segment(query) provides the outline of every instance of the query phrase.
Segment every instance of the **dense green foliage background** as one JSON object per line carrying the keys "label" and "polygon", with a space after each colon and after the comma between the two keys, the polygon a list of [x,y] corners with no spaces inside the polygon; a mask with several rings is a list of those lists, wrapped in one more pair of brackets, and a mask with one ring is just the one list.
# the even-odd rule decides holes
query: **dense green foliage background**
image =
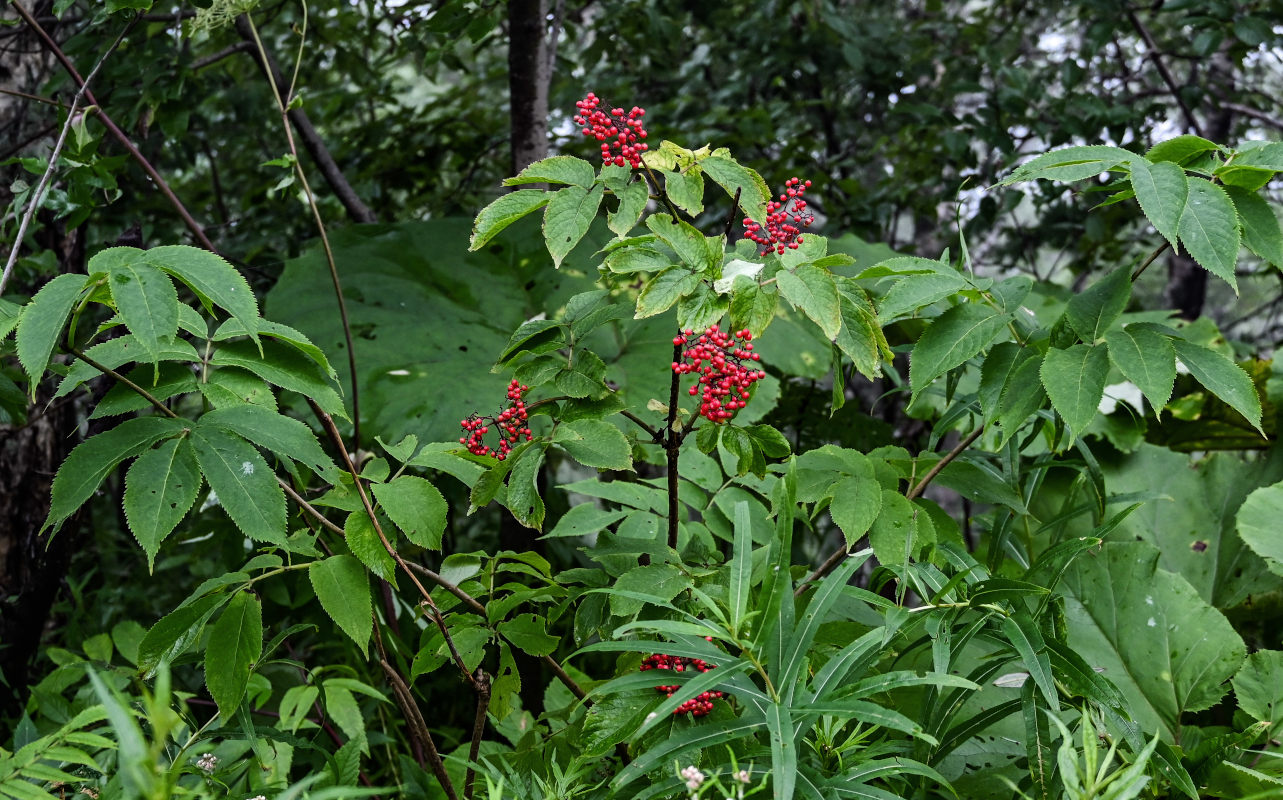
{"label": "dense green foliage background", "polygon": [[[495,797],[684,796],[672,762],[726,777],[747,766],[752,787],[776,796],[948,797],[1111,797],[1275,797],[1283,787],[1283,548],[1277,526],[1283,468],[1275,442],[1282,385],[1272,359],[1279,338],[1283,3],[1265,1],[863,2],[195,2],[57,0],[9,6],[0,33],[3,236],[19,254],[0,290],[0,355],[0,679],[0,796],[46,798],[85,785],[110,796],[359,796],[446,797],[462,788],[476,728],[483,764],[474,790]],[[673,200],[703,235],[731,232],[727,258],[763,259],[736,245],[741,214],[712,178],[683,203],[673,187],[704,145],[725,149],[776,189],[794,174],[811,179],[817,249],[767,264],[760,277],[825,272],[833,309],[782,289],[777,312],[752,326],[767,375],[729,433],[681,441],[681,545],[665,548],[672,336],[695,302],[634,321],[634,305],[652,272],[604,265],[600,250],[622,233],[598,218],[557,269],[535,213],[473,250],[476,213],[507,193],[501,182],[546,155],[596,156],[570,119],[585,91],[645,109],[650,138],[687,147],[650,187],[657,215]],[[66,338],[41,288],[132,269],[174,277],[183,303],[173,327],[205,350],[109,363],[195,425],[196,486],[177,527],[138,520],[122,458],[183,459],[185,443],[114,450],[81,508],[61,508],[53,474],[78,444],[123,424],[170,425],[144,399],[74,358],[70,348],[141,334],[127,301],[103,288],[86,293]],[[542,442],[505,466],[459,454],[459,419],[495,410],[514,371],[547,402],[531,421]],[[279,477],[318,509],[257,537],[209,468],[215,451]],[[637,665],[658,651],[718,662],[728,699],[707,719],[671,716]],[[1200,241],[1174,197],[1134,186],[1149,171],[1234,197],[1228,216]],[[84,76],[105,54],[31,229],[14,240],[78,86],[52,48]],[[408,563],[401,572],[369,523],[337,440],[346,444]],[[1148,370],[1158,350],[1186,366],[1170,393],[1123,366],[1127,343]],[[1030,156],[1076,145],[1110,145],[1116,154],[1014,173]],[[989,338],[926,375],[929,346],[985,327]],[[550,345],[512,333],[535,319],[561,320],[568,337]],[[835,550],[868,546],[807,592],[801,582]],[[276,61],[291,134],[256,54]],[[546,82],[511,66],[522,52],[547,65]],[[47,319],[49,374],[32,354]],[[335,302],[330,257],[343,284],[347,329]],[[414,714],[446,759],[441,779]],[[108,268],[114,244],[148,250]],[[142,164],[151,166],[191,217],[187,222]],[[236,269],[178,248],[212,246]],[[429,581],[441,625],[410,577]],[[476,723],[479,668],[489,716]],[[223,293],[245,280],[256,304]],[[337,420],[332,438],[308,398]],[[447,583],[485,604],[477,616]],[[830,309],[847,338],[823,329]]]}

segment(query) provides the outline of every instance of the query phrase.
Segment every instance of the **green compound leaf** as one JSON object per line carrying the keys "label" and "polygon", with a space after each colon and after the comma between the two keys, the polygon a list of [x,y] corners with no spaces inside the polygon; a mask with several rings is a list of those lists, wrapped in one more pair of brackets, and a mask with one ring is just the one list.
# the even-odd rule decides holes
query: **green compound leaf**
{"label": "green compound leaf", "polygon": [[601,470],[632,470],[631,448],[624,434],[612,423],[598,419],[581,419],[559,425],[552,440],[581,464]]}
{"label": "green compound leaf", "polygon": [[31,380],[31,392],[35,392],[36,384],[43,375],[78,297],[87,284],[86,276],[74,274],[64,274],[53,278],[40,289],[27,304],[17,323],[16,344],[18,359]]}
{"label": "green compound leaf", "polygon": [[440,550],[448,514],[447,503],[438,489],[425,479],[409,475],[403,475],[388,483],[372,485],[372,490],[381,507],[388,516],[414,544],[429,549]]}
{"label": "green compound leaf", "polygon": [[1050,349],[1044,358],[1040,372],[1041,380],[1053,407],[1060,414],[1075,436],[1080,436],[1095,416],[1102,397],[1109,366],[1106,348],[1079,343],[1067,349]]}
{"label": "green compound leaf", "polygon": [[912,392],[916,394],[944,373],[964,363],[989,345],[1005,328],[1010,315],[978,303],[964,303],[947,310],[930,325],[913,348],[910,358],[910,383]]}
{"label": "green compound leaf", "polygon": [[1203,386],[1246,418],[1251,425],[1261,431],[1262,410],[1259,396],[1250,376],[1239,366],[1228,358],[1208,348],[1180,339],[1176,339],[1172,341],[1177,357]]}
{"label": "green compound leaf", "polygon": [[671,308],[681,297],[694,291],[699,284],[699,277],[683,266],[676,266],[665,270],[650,280],[638,295],[635,319],[641,319],[657,315]]}
{"label": "green compound leaf", "polygon": [[126,248],[139,254],[139,259],[168,274],[185,284],[195,293],[208,311],[218,305],[238,321],[251,338],[257,338],[259,317],[257,303],[248,283],[238,270],[223,258],[200,248],[182,245],[169,245],[142,251]]}
{"label": "green compound leaf", "polygon": [[544,206],[549,202],[550,194],[541,190],[519,190],[500,197],[480,211],[473,224],[469,250],[476,251],[509,225],[530,213]]}
{"label": "green compound leaf", "polygon": [[1280,223],[1271,205],[1259,195],[1231,185],[1226,190],[1233,202],[1243,229],[1244,243],[1253,252],[1264,260],[1283,269],[1283,232],[1280,228]]}
{"label": "green compound leaf", "polygon": [[1248,496],[1237,513],[1237,530],[1241,539],[1253,551],[1263,558],[1270,571],[1283,577],[1283,537],[1279,533],[1279,520],[1283,518],[1283,482],[1257,489]]}
{"label": "green compound leaf", "polygon": [[192,447],[201,470],[224,510],[241,531],[249,538],[285,547],[286,512],[284,495],[272,471],[255,447],[244,439],[217,426],[203,424],[203,420],[191,433]]}
{"label": "green compound leaf", "polygon": [[1071,297],[1067,305],[1065,315],[1070,326],[1084,342],[1091,344],[1100,340],[1124,311],[1130,298],[1131,284],[1128,267],[1123,267],[1102,278],[1084,291]]}
{"label": "green compound leaf", "polygon": [[586,189],[591,188],[596,178],[595,170],[589,162],[576,157],[562,155],[547,158],[534,162],[520,172],[517,176],[505,179],[502,185],[509,186],[538,183],[572,184]]}
{"label": "green compound leaf", "polygon": [[1064,585],[1070,596],[1067,611],[1070,648],[1121,690],[1136,721],[1147,730],[1161,729],[1165,737],[1180,731],[1182,714],[1211,708],[1226,692],[1228,679],[1236,672],[1246,652],[1244,642],[1221,613],[1204,601],[1183,577],[1157,568],[1160,551],[1148,543],[1108,543],[1093,557],[1075,559],[1065,576]]}
{"label": "green compound leaf", "polygon": [[1180,239],[1189,253],[1202,267],[1226,281],[1238,293],[1234,271],[1240,245],[1240,238],[1237,212],[1225,189],[1201,178],[1194,178],[1189,181],[1188,199],[1181,216],[1179,228]]}
{"label": "green compound leaf", "polygon": [[782,271],[777,274],[777,281],[781,294],[797,309],[801,311],[819,326],[827,339],[833,340],[837,338],[842,326],[842,318],[839,295],[833,276],[828,270],[812,265],[802,265],[794,272]]}
{"label": "green compound leaf", "polygon": [[712,155],[701,160],[699,164],[704,173],[726,191],[732,199],[739,191],[739,205],[746,215],[761,225],[765,225],[767,203],[771,196],[769,188],[764,179],[755,171],[740,164],[719,150]]}
{"label": "green compound leaf", "polygon": [[586,234],[596,215],[604,194],[604,186],[599,184],[587,189],[577,186],[568,186],[555,192],[545,209],[543,230],[548,249],[553,259],[555,267],[560,267],[562,261]]}
{"label": "green compound leaf", "polygon": [[1189,183],[1184,170],[1173,163],[1164,161],[1152,164],[1145,159],[1137,158],[1130,163],[1132,184],[1137,200],[1146,216],[1156,230],[1176,249],[1181,218],[1185,207],[1189,190]]}
{"label": "green compound leaf", "polygon": [[[146,348],[131,334],[127,334],[97,344],[87,350],[86,355],[100,365],[114,370],[127,363],[150,360]],[[55,393],[54,398],[66,396],[84,383],[100,375],[99,370],[83,361],[77,360],[70,365]],[[163,361],[198,362],[202,360],[191,344],[181,339],[171,339],[161,343],[158,358]],[[156,376],[154,371],[148,382],[154,383]]]}
{"label": "green compound leaf", "polygon": [[205,414],[200,420],[201,426],[216,426],[238,435],[284,458],[301,463],[329,484],[338,483],[339,470],[330,457],[323,451],[311,429],[303,423],[260,405],[243,404],[216,409]]}
{"label": "green compound leaf", "polygon": [[225,721],[230,720],[244,697],[252,666],[262,654],[263,640],[262,610],[258,598],[249,591],[237,591],[212,627],[206,650],[205,663],[206,684],[212,697],[218,706],[221,718]]}
{"label": "green compound leaf", "polygon": [[372,632],[372,607],[366,571],[357,559],[347,555],[336,555],[321,561],[313,562],[308,569],[310,582],[323,609],[345,634],[352,638],[364,655]]}
{"label": "green compound leaf", "polygon": [[176,337],[178,329],[178,296],[172,281],[166,274],[144,262],[111,263],[107,280],[117,309],[130,331],[149,354],[153,362],[159,360],[162,341]]}
{"label": "green compound leaf", "polygon": [[1157,417],[1171,397],[1176,375],[1175,353],[1170,339],[1152,330],[1135,326],[1120,330],[1110,331],[1105,337],[1110,359],[1123,375],[1137,386],[1149,401]]}
{"label": "green compound leaf", "polygon": [[113,429],[89,438],[74,449],[60,467],[53,482],[49,515],[43,527],[57,527],[86,501],[120,462],[141,454],[158,441],[177,435],[190,423],[186,421],[167,417],[142,417],[125,421]]}
{"label": "green compound leaf", "polygon": [[186,438],[173,438],[139,456],[127,472],[123,502],[124,511],[129,528],[148,557],[149,573],[153,569],[155,556],[161,543],[187,514],[194,504],[202,484],[202,478],[190,444]]}

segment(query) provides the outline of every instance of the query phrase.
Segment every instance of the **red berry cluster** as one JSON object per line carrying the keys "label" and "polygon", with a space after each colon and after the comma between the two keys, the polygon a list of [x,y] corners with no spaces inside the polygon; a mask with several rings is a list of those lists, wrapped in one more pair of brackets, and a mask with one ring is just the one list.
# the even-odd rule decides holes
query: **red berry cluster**
{"label": "red berry cluster", "polygon": [[572,118],[575,124],[582,126],[583,135],[596,138],[601,144],[601,152],[604,163],[622,166],[626,163],[635,168],[641,165],[641,153],[648,150],[648,144],[637,141],[648,137],[642,122],[645,110],[635,106],[628,113],[622,108],[611,108],[608,113],[598,108],[602,101],[590,91],[583,100],[575,102],[581,113]]}
{"label": "red berry cluster", "polygon": [[[671,670],[678,673],[693,670],[702,673],[714,668],[718,665],[708,663],[702,659],[697,659],[659,654],[654,654],[647,657],[640,666],[640,671],[657,670]],[[679,705],[674,711],[674,715],[689,713],[694,717],[705,716],[713,710],[713,700],[725,697],[722,691],[705,691]],[[656,691],[670,697],[679,690],[680,685],[661,685],[655,687]]]}
{"label": "red berry cluster", "polygon": [[[672,362],[672,370],[679,374],[699,373],[698,383],[689,389],[690,396],[701,395],[699,414],[712,422],[720,424],[730,420],[738,409],[744,408],[750,398],[749,386],[767,376],[764,371],[746,368],[744,362],[760,362],[760,355],[753,352],[752,335],[748,329],[732,332],[722,332],[717,324],[712,324],[697,340],[694,346],[682,352],[683,362]],[[695,334],[688,328],[672,340],[679,347],[688,343]]]}
{"label": "red berry cluster", "polygon": [[802,242],[802,228],[808,227],[814,222],[814,215],[807,211],[807,203],[802,197],[812,182],[794,177],[786,181],[784,194],[779,195],[779,201],[768,201],[765,234],[761,233],[763,227],[748,217],[743,222],[747,237],[762,247],[761,255],[765,255],[773,250],[782,255],[786,249],[797,249]]}
{"label": "red berry cluster", "polygon": [[[480,416],[475,413],[461,421],[461,426],[468,435],[459,439],[459,443],[465,445],[470,453],[481,456],[493,455],[500,461],[505,460],[506,456],[523,437],[529,442],[533,437],[531,431],[527,426],[528,414],[522,396],[530,388],[514,379],[507,388],[508,407],[497,416]],[[499,445],[496,450],[485,444],[484,437],[494,427],[500,435]]]}

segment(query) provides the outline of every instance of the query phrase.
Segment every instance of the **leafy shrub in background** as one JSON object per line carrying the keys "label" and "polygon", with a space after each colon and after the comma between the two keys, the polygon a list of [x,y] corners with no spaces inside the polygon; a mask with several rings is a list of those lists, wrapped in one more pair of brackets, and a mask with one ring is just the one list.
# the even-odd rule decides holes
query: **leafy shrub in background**
{"label": "leafy shrub in background", "polygon": [[[106,248],[89,259],[87,275],[59,275],[24,303],[0,301],[4,332],[31,394],[46,380],[60,399],[105,374],[112,383],[89,417],[122,420],[76,447],[57,474],[48,524],[52,536],[123,465],[123,515],[151,570],[208,536],[218,540],[216,567],[169,613],[56,651],[0,764],[0,794],[23,799],[83,788],[109,796],[684,797],[720,790],[798,797],[1268,797],[1279,794],[1283,657],[1275,619],[1283,561],[1274,524],[1283,492],[1277,456],[1204,459],[1192,477],[1185,457],[1145,440],[1201,415],[1264,444],[1276,428],[1267,362],[1241,364],[1207,319],[1186,326],[1132,304],[1132,286],[1167,247],[1179,247],[1232,287],[1242,246],[1264,262],[1283,263],[1283,233],[1259,190],[1283,168],[1283,143],[1252,142],[1237,150],[1186,135],[1141,154],[1108,145],[1062,148],[1027,161],[1003,182],[1108,180],[1109,202],[1137,202],[1159,237],[1138,263],[1105,264],[1087,289],[1067,297],[1025,277],[986,277],[967,253],[859,259],[868,249],[809,231],[796,178],[778,195],[724,149],[638,142],[640,113],[586,117],[607,165],[560,154],[531,165],[506,183],[516,188],[479,212],[467,241],[456,221],[360,227],[334,237],[333,262],[352,266],[352,318],[339,323],[318,252],[291,263],[261,310],[248,284],[224,258],[192,247]],[[930,421],[934,448],[806,446],[776,411],[783,383],[820,374],[832,381],[829,403],[807,414],[832,417],[845,404],[844,380],[884,378],[913,416]],[[524,526],[521,549],[476,548],[509,518]],[[1135,409],[1099,414],[1108,386],[1136,388]],[[429,308],[451,327],[432,341],[412,340]],[[364,340],[345,374],[329,357]],[[363,387],[361,413],[348,415],[352,382]],[[534,238],[554,262],[530,254]]]}

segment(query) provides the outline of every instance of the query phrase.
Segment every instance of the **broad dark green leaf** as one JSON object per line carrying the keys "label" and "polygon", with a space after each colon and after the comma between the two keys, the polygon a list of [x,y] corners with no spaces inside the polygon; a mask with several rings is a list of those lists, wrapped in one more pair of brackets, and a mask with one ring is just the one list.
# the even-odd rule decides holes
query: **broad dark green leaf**
{"label": "broad dark green leaf", "polygon": [[587,189],[573,185],[560,189],[553,194],[545,209],[543,228],[544,236],[555,266],[559,268],[566,255],[575,247],[588,231],[603,198],[604,186],[599,184]]}
{"label": "broad dark green leaf", "polygon": [[601,470],[629,470],[633,469],[630,445],[622,432],[612,423],[598,419],[582,419],[558,425],[552,441],[561,447],[581,464]]}
{"label": "broad dark green leaf", "polygon": [[52,279],[41,288],[26,305],[17,323],[16,346],[18,359],[31,380],[33,394],[36,384],[43,375],[78,297],[88,281],[84,275],[72,274],[62,274]]}
{"label": "broad dark green leaf", "polygon": [[119,463],[142,453],[159,441],[176,435],[189,425],[187,421],[165,417],[151,416],[127,420],[110,430],[89,438],[74,449],[60,467],[52,485],[49,516],[42,527],[58,526],[84,503]]}
{"label": "broad dark green leaf", "polygon": [[1160,234],[1175,248],[1177,244],[1180,222],[1188,194],[1188,180],[1184,170],[1174,163],[1163,161],[1151,164],[1147,159],[1136,158],[1130,162],[1131,181],[1137,200],[1146,216]]}
{"label": "broad dark green leaf", "polygon": [[[86,352],[87,356],[102,366],[115,369],[127,363],[149,361],[152,357],[146,348],[130,333],[91,346]],[[76,360],[71,363],[55,394],[55,398],[66,396],[84,383],[102,374],[98,368],[91,366],[85,361]],[[158,344],[158,358],[163,361],[172,361],[197,363],[202,360],[191,344],[181,339],[170,339]],[[144,389],[157,382],[154,371],[143,382]],[[246,343],[251,349],[253,344]]]}
{"label": "broad dark green leaf", "polygon": [[1076,436],[1080,436],[1095,416],[1102,397],[1109,366],[1106,348],[1082,343],[1066,349],[1050,349],[1044,358],[1040,372],[1042,383],[1053,406]]}
{"label": "broad dark green leaf", "polygon": [[959,366],[980,352],[997,338],[1006,326],[1009,316],[981,303],[964,303],[947,310],[930,325],[915,345],[911,354],[910,367],[910,383],[912,391],[916,394],[945,372]]}
{"label": "broad dark green leaf", "polygon": [[1083,292],[1073,295],[1067,305],[1065,315],[1068,323],[1084,342],[1092,344],[1100,340],[1124,311],[1130,298],[1131,282],[1128,267],[1121,267],[1099,280]]}
{"label": "broad dark green leaf", "polygon": [[545,507],[538,490],[537,481],[547,445],[536,441],[517,457],[509,475],[506,505],[520,523],[537,531],[541,530],[545,512]]}
{"label": "broad dark green leaf", "polygon": [[945,298],[968,286],[967,282],[960,274],[945,272],[929,272],[931,273],[910,274],[898,280],[884,296],[878,306],[878,320],[885,325],[903,314],[916,312],[920,308]]}
{"label": "broad dark green leaf", "polygon": [[356,559],[347,555],[336,555],[309,565],[308,572],[311,584],[323,609],[334,621],[359,647],[364,655],[372,630],[371,601],[366,571]]}
{"label": "broad dark green leaf", "polygon": [[1183,135],[1156,144],[1145,154],[1149,162],[1172,162],[1178,164],[1182,164],[1204,153],[1221,150],[1218,145],[1204,138],[1193,135]]}
{"label": "broad dark green leaf", "polygon": [[378,577],[395,585],[397,564],[384,545],[376,529],[363,508],[350,512],[344,523],[344,538],[351,552],[355,556]]}
{"label": "broad dark green leaf", "polygon": [[888,565],[905,564],[908,558],[925,546],[934,542],[934,529],[925,511],[912,503],[899,492],[883,489],[880,512],[869,531],[869,540],[879,561]]}
{"label": "broad dark green leaf", "polygon": [[1067,147],[1040,155],[1023,164],[997,185],[1002,186],[1038,179],[1045,179],[1063,182],[1072,182],[1094,177],[1120,164],[1131,162],[1137,158],[1135,154],[1117,147],[1102,145],[1088,145]]}
{"label": "broad dark green leaf", "polygon": [[261,356],[252,343],[240,341],[226,342],[216,349],[210,363],[216,366],[233,366],[252,372],[270,383],[312,398],[328,414],[348,418],[342,400],[332,380],[323,369],[296,349],[274,341],[262,341],[263,352]]}
{"label": "broad dark green leaf", "polygon": [[1237,284],[1234,272],[1240,245],[1240,238],[1237,212],[1225,189],[1202,178],[1192,178],[1189,182],[1188,199],[1180,220],[1179,231],[1181,241],[1189,253],[1202,267],[1226,281],[1237,292]]}
{"label": "broad dark green leaf", "polygon": [[123,508],[129,528],[147,556],[149,571],[153,568],[155,557],[161,543],[192,508],[202,484],[202,478],[189,441],[185,438],[175,438],[166,441],[156,448],[142,453],[127,472],[123,502]]}
{"label": "broad dark green leaf", "polygon": [[656,315],[671,308],[681,297],[694,291],[699,284],[699,277],[681,265],[668,269],[651,278],[638,295],[635,319],[641,319]]}
{"label": "broad dark green leaf", "polygon": [[549,655],[555,651],[559,642],[559,638],[548,634],[545,627],[545,618],[528,613],[499,623],[497,629],[500,634],[518,649],[535,656]]}
{"label": "broad dark green leaf", "polygon": [[783,297],[820,327],[827,339],[832,340],[837,337],[842,325],[842,318],[838,293],[832,274],[826,269],[804,264],[794,272],[782,271],[777,274],[777,284]]}
{"label": "broad dark green leaf", "polygon": [[682,263],[690,270],[701,273],[711,266],[708,247],[704,236],[697,228],[682,220],[674,220],[669,214],[652,214],[646,218],[646,226],[675,252]]}
{"label": "broad dark green leaf", "polygon": [[591,503],[581,503],[572,507],[543,538],[577,537],[599,533],[629,514],[628,510],[612,510],[599,508]]}
{"label": "broad dark green leaf", "polygon": [[402,475],[387,483],[372,484],[371,488],[375,497],[385,513],[412,542],[421,547],[436,550],[440,550],[448,514],[448,506],[440,491],[425,479],[410,475]]}
{"label": "broad dark green leaf", "polygon": [[205,595],[186,605],[181,606],[159,620],[149,629],[140,642],[138,652],[138,667],[150,674],[162,662],[171,662],[184,653],[191,644],[199,639],[205,624],[215,611],[229,601],[230,596],[224,593]]}
{"label": "broad dark green leaf", "polygon": [[883,494],[880,484],[870,477],[846,477],[833,484],[830,490],[833,497],[830,507],[831,516],[843,533],[848,548],[852,547],[870,529],[881,512],[883,500]]}
{"label": "broad dark green leaf", "polygon": [[1254,427],[1261,431],[1261,404],[1256,388],[1247,372],[1228,358],[1208,348],[1180,339],[1173,339],[1172,343],[1177,357],[1203,386],[1243,416]]}
{"label": "broad dark green leaf", "polygon": [[759,337],[776,316],[779,296],[777,292],[754,282],[741,279],[733,284],[730,306],[731,323],[733,330],[748,328],[754,337]]}
{"label": "broad dark green leaf", "polygon": [[1252,718],[1269,724],[1265,738],[1273,738],[1283,727],[1283,652],[1276,650],[1261,650],[1249,656],[1243,666],[1233,678],[1232,683],[1239,709]]}
{"label": "broad dark green leaf", "polygon": [[706,330],[711,325],[720,321],[729,308],[729,298],[714,291],[702,281],[697,283],[693,292],[679,299],[677,306],[677,321],[680,328],[698,331]]}
{"label": "broad dark green leaf", "polygon": [[254,446],[241,437],[211,425],[199,425],[191,432],[191,444],[202,473],[230,518],[245,535],[254,540],[285,546],[286,514],[284,494],[269,466]]}
{"label": "broad dark green leaf", "polygon": [[[637,225],[649,199],[649,194],[645,180],[637,180],[627,185],[623,190],[616,192],[618,203],[616,209],[607,213],[607,224],[611,231],[623,237]],[[613,271],[633,271],[631,270],[620,270],[607,258],[608,267]]]}
{"label": "broad dark green leaf", "polygon": [[725,190],[732,199],[739,193],[739,204],[746,216],[761,224],[765,224],[766,206],[771,194],[765,180],[755,171],[740,164],[720,151],[700,161],[700,166],[705,174]]}
{"label": "broad dark green leaf", "polygon": [[519,190],[501,196],[479,212],[473,224],[469,250],[474,251],[479,249],[505,228],[526,215],[546,205],[552,194],[539,190]]}
{"label": "broad dark green leaf", "polygon": [[206,684],[212,697],[218,705],[220,715],[225,722],[230,721],[245,695],[251,668],[262,654],[263,640],[262,610],[258,598],[248,591],[237,591],[212,627],[206,649],[205,664]]}
{"label": "broad dark green leaf", "polygon": [[694,217],[703,211],[703,203],[704,183],[701,172],[696,168],[692,168],[684,172],[674,171],[667,171],[663,173],[665,181],[665,192],[674,205]]}

